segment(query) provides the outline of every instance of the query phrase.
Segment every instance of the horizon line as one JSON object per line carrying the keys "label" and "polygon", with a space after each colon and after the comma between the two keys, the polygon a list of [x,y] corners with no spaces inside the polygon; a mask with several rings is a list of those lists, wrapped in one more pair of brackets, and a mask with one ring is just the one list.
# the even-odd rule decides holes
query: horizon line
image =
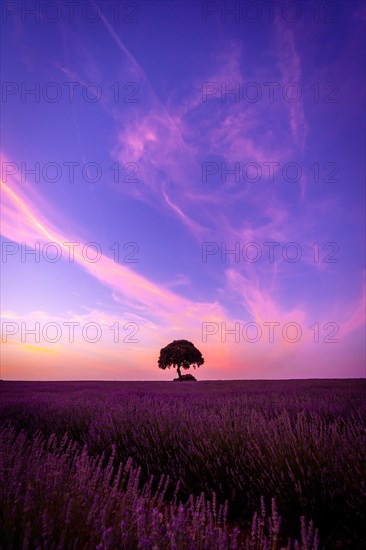
{"label": "horizon line", "polygon": [[[336,380],[366,380],[366,377],[342,377],[334,378],[312,377],[310,378],[266,378],[222,379],[207,379],[195,380],[195,382],[236,382],[241,381],[245,382],[252,381],[268,381],[272,382],[281,381],[300,381],[323,380],[335,381]],[[142,382],[165,383],[175,382],[175,380],[133,380],[117,379],[113,380],[85,379],[59,379],[55,380],[43,379],[34,380],[22,379],[0,379],[0,382],[56,382],[54,383],[63,382],[134,382]]]}

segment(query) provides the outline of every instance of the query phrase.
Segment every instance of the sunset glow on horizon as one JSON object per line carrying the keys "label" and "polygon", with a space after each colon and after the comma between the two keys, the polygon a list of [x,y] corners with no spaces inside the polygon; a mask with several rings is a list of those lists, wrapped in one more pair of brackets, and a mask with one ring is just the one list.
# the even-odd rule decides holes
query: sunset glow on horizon
{"label": "sunset glow on horizon", "polygon": [[318,2],[296,2],[297,12],[284,10],[282,2],[272,20],[260,1],[260,17],[239,7],[245,2],[231,2],[234,12],[223,12],[222,2],[89,2],[88,10],[76,5],[73,15],[60,0],[59,10],[28,13],[21,2],[2,5],[1,238],[1,313],[2,319],[1,380],[171,380],[175,373],[157,369],[159,350],[175,339],[188,339],[201,351],[206,363],[194,373],[198,379],[365,378],[365,48],[364,43],[365,5],[361,2],[339,3],[335,14],[313,11]]}

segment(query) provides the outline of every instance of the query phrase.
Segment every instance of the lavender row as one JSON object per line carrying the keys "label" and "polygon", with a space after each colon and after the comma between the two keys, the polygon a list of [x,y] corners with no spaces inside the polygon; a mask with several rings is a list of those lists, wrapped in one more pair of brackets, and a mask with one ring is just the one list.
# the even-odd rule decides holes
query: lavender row
{"label": "lavender row", "polygon": [[[153,489],[154,477],[140,489],[140,468],[134,468],[131,459],[114,471],[114,451],[107,464],[103,467],[104,454],[95,459],[89,456],[87,446],[82,447],[65,436],[59,442],[53,434],[47,440],[39,433],[29,439],[23,431],[17,435],[12,425],[2,426],[0,433],[1,443],[0,462],[2,515],[1,548],[35,548],[64,549],[93,548],[100,550],[123,548],[130,549],[184,549],[197,550],[246,548],[259,550],[269,548],[275,550],[280,548],[281,522],[274,499],[272,499],[272,514],[267,516],[263,497],[261,501],[261,514],[254,514],[250,533],[245,533],[227,524],[227,505],[217,505],[215,493],[209,501],[203,493],[198,497],[191,495],[185,504],[177,500],[177,487],[172,501],[168,503],[164,499],[170,477],[161,477],[156,489]],[[311,521],[308,526],[305,518],[301,518],[302,550],[318,550],[318,534]],[[289,538],[286,549],[300,548],[296,540],[293,546]]]}
{"label": "lavender row", "polygon": [[40,429],[45,438],[53,434],[62,439],[65,433],[80,446],[86,445],[90,457],[97,459],[103,455],[106,463],[113,454],[114,469],[131,459],[140,469],[140,485],[148,483],[153,474],[157,480],[163,475],[171,480],[163,501],[171,503],[177,482],[180,486],[175,497],[186,503],[192,495],[216,495],[217,506],[228,504],[228,523],[244,532],[250,532],[253,515],[263,495],[267,503],[274,497],[283,517],[282,528],[292,539],[299,538],[299,518],[303,516],[313,520],[320,533],[320,548],[362,548],[366,535],[363,512],[366,499],[366,425],[365,380],[310,381],[199,382],[187,384],[136,382],[2,383],[2,401],[0,405],[0,421],[11,420],[18,434],[23,429],[30,437]]}

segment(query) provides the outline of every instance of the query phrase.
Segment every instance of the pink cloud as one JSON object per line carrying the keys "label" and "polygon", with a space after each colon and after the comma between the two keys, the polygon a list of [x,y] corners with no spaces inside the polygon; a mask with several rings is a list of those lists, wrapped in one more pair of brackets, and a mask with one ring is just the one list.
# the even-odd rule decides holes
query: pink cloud
{"label": "pink cloud", "polygon": [[366,308],[366,290],[364,289],[359,299],[356,304],[355,304],[346,318],[343,322],[341,328],[341,333],[343,337],[345,337],[350,334],[356,331],[365,326]]}
{"label": "pink cloud", "polygon": [[[116,301],[121,305],[128,320],[135,319],[145,332],[140,347],[131,348],[132,355],[130,359],[134,364],[147,359],[153,349],[157,350],[171,339],[185,337],[196,341],[200,337],[202,321],[220,322],[227,317],[224,308],[218,303],[193,302],[161,285],[155,283],[107,257],[103,256],[97,263],[88,263],[76,247],[74,257],[76,263],[102,284],[110,288]],[[31,247],[36,242],[55,242],[67,253],[66,242],[84,242],[77,235],[64,233],[37,211],[36,207],[29,199],[24,197],[17,181],[14,177],[11,184],[2,182],[3,203],[5,207],[2,222],[2,234],[13,241],[26,243]],[[86,322],[90,317],[93,321],[97,317],[106,328],[122,318],[118,316],[112,317],[109,313],[92,311],[89,315],[76,315],[70,312],[63,320]],[[45,312],[36,312],[30,313],[19,312],[11,314],[10,318],[19,322],[26,320],[47,322],[56,320]],[[96,349],[87,348],[79,341],[80,350],[74,347],[63,351],[63,357],[70,355],[75,359],[82,357],[84,352],[88,357],[92,352],[91,362],[95,363]],[[107,344],[98,348],[99,359],[106,358],[120,362],[120,350]],[[218,357],[213,344],[205,355],[209,358]]]}

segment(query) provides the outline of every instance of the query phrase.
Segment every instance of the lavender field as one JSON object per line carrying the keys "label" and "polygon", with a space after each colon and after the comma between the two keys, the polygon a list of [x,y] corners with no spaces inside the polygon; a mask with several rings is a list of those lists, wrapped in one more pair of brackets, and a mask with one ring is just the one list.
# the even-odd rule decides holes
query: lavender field
{"label": "lavender field", "polygon": [[366,382],[361,380],[285,381],[169,382],[1,382],[0,422],[1,426],[0,496],[1,548],[84,549],[224,549],[229,548],[266,549],[360,549],[366,547],[365,505],[366,501]]}

